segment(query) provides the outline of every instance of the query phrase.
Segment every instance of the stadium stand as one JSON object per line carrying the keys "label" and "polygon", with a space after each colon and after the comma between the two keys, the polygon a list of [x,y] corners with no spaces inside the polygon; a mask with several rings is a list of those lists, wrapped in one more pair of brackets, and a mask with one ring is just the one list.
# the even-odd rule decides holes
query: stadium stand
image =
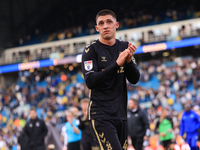
{"label": "stadium stand", "polygon": [[[80,65],[74,67],[74,69],[70,71],[64,67],[50,68],[44,68],[39,70],[35,70],[32,74],[28,71],[24,71],[20,73],[18,81],[7,89],[0,89],[1,113],[1,132],[2,140],[6,142],[6,145],[11,147],[17,144],[15,139],[28,117],[28,111],[31,106],[35,106],[39,117],[44,119],[48,111],[52,111],[60,128],[66,120],[65,117],[65,110],[73,106],[79,107],[79,100],[88,96],[88,90],[85,85],[80,70]],[[177,136],[179,132],[178,124],[179,126],[180,115],[183,109],[184,104],[189,101],[194,107],[196,111],[199,111],[200,99],[200,80],[199,76],[200,72],[200,59],[189,56],[187,57],[182,57],[176,58],[173,61],[169,59],[160,61],[161,60],[152,60],[145,62],[141,62],[139,66],[140,67],[141,77],[140,82],[135,86],[128,84],[128,97],[131,98],[138,99],[141,107],[147,111],[150,119],[151,128],[155,124],[161,108],[163,107],[168,109],[173,118],[175,126],[174,131]],[[156,132],[152,130],[152,134],[156,134]]]}
{"label": "stadium stand", "polygon": [[[146,26],[159,24],[177,21],[200,17],[199,2],[195,1],[183,1],[185,2],[179,0],[171,2],[166,0],[159,2],[154,0],[150,2],[146,0],[144,0],[141,2],[136,2],[130,1],[132,2],[123,3],[118,0],[113,5],[113,11],[117,14],[120,25],[120,30],[133,28]],[[81,14],[77,13],[78,14],[72,13],[70,17],[70,15],[66,15],[58,18],[53,18],[55,19],[49,27],[44,25],[45,28],[36,29],[34,33],[23,38],[19,38],[19,45],[24,45],[33,44],[58,40],[68,39],[73,37],[77,37],[95,34],[97,33],[94,28],[94,20],[95,16],[91,13],[84,14],[91,6],[86,2],[84,9]],[[73,22],[67,22],[67,19],[63,20],[64,17],[68,18],[80,18],[78,20],[73,19]],[[52,33],[45,34],[47,30],[52,31],[51,27],[52,28],[56,26],[58,31],[53,30]],[[79,22],[81,18],[87,18],[85,23],[85,21]],[[62,22],[61,25],[53,23],[54,22]],[[101,5],[100,0],[95,3],[99,3]],[[121,7],[119,10],[117,5]],[[62,24],[66,25],[64,28]],[[64,14],[58,14],[62,16]],[[102,6],[97,6],[99,8]]]}
{"label": "stadium stand", "polygon": [[[98,35],[93,35],[77,38],[73,38],[64,40],[45,43],[41,44],[37,44],[29,46],[25,46],[7,49],[6,48],[0,57],[0,65],[10,64],[17,63],[23,63],[37,60],[48,59],[59,59],[63,58],[67,56],[74,55],[81,53],[85,46],[92,41],[98,38]],[[184,21],[180,21],[173,23],[164,24],[133,29],[122,30],[117,32],[117,38],[121,40],[126,40],[136,45],[137,47],[149,44],[152,44],[160,42],[179,41],[183,39],[195,38],[200,36],[200,18],[195,18],[197,19],[192,19]]]}

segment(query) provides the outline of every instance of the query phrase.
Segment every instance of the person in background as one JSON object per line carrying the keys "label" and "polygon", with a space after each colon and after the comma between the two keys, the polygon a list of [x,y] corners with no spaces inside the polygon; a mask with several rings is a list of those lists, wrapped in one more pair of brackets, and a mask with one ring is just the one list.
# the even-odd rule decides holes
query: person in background
{"label": "person in background", "polygon": [[24,128],[24,132],[28,138],[28,142],[30,147],[30,150],[45,150],[46,148],[45,149],[45,144],[44,139],[47,134],[48,130],[44,121],[38,118],[37,115],[35,108],[31,108],[29,115],[30,113],[30,121],[27,122]]}
{"label": "person in background", "polygon": [[149,123],[147,115],[139,106],[138,103],[138,101],[134,99],[130,99],[128,105],[127,119],[128,121],[128,134],[130,135],[133,147],[137,150],[142,150],[143,148],[143,144],[144,140],[146,140],[148,135],[149,135],[150,130],[149,129]]}
{"label": "person in background", "polygon": [[61,129],[61,135],[63,138],[63,150],[67,150],[68,140],[68,138],[66,130],[66,126],[64,125]]}
{"label": "person in background", "polygon": [[65,124],[68,142],[68,150],[80,150],[80,144],[81,136],[82,132],[81,131],[78,127],[79,123],[79,120],[75,119],[73,113],[71,111],[67,111],[67,121],[69,121]]}
{"label": "person in background", "polygon": [[[156,137],[155,136],[151,136],[149,140],[149,146],[146,147],[145,150],[164,150],[163,146],[161,145],[159,145],[159,143]],[[135,150],[137,150],[136,148]]]}
{"label": "person in background", "polygon": [[172,140],[174,136],[172,132],[173,130],[173,124],[172,120],[167,114],[167,110],[163,108],[162,111],[160,118],[157,122],[156,124],[156,128],[154,129],[158,130],[159,135],[160,139],[160,141],[161,141],[164,148],[166,150],[170,148],[170,144],[172,143]]}
{"label": "person in background", "polygon": [[176,139],[176,144],[174,146],[174,150],[190,150],[190,146],[186,143],[185,143],[183,138],[181,136],[177,136]]}
{"label": "person in background", "polygon": [[48,112],[47,113],[46,119],[46,123],[48,130],[48,132],[45,138],[45,144],[48,150],[49,149],[58,150],[62,150],[62,143],[61,143],[59,131],[57,127],[56,120],[54,120],[52,115],[53,115],[51,111],[50,111]]}
{"label": "person in background", "polygon": [[92,135],[91,129],[90,128],[88,119],[87,114],[88,116],[87,111],[89,104],[89,99],[87,98],[85,98],[80,101],[81,104],[82,114],[83,115],[79,116],[80,123],[79,128],[80,129],[82,130],[81,146],[81,150],[97,150],[97,147]]}
{"label": "person in background", "polygon": [[199,127],[198,134],[198,138],[196,143],[199,149],[200,149],[200,129]]}
{"label": "person in background", "polygon": [[72,113],[75,119],[77,119],[79,115],[79,109],[76,107],[71,107],[70,110]]}
{"label": "person in background", "polygon": [[[0,136],[0,149],[3,150],[7,150],[8,148],[6,143],[1,134]],[[22,149],[20,150],[24,150],[26,149]]]}
{"label": "person in background", "polygon": [[198,150],[198,148],[196,144],[198,137],[198,132],[200,125],[200,119],[198,115],[192,110],[191,109],[191,105],[190,103],[186,103],[185,106],[185,111],[183,113],[180,124],[180,134],[183,138],[184,133],[186,133],[187,134],[186,139],[187,143],[190,145],[191,149],[192,150]]}

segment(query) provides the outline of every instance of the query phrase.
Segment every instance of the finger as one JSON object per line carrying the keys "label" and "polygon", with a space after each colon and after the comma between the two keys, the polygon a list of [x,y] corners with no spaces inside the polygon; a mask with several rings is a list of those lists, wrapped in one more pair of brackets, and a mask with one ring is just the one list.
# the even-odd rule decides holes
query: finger
{"label": "finger", "polygon": [[125,56],[125,57],[129,56],[129,52],[126,51]]}
{"label": "finger", "polygon": [[129,49],[125,49],[121,54],[129,53],[131,51]]}
{"label": "finger", "polygon": [[134,47],[134,48],[136,52],[137,47],[135,45],[131,45]]}
{"label": "finger", "polygon": [[132,57],[133,55],[132,51],[131,53],[129,53],[128,57]]}
{"label": "finger", "polygon": [[138,48],[134,45],[131,45],[136,49]]}
{"label": "finger", "polygon": [[129,42],[128,48],[129,47],[133,44]]}
{"label": "finger", "polygon": [[136,53],[135,52],[137,48],[137,47],[133,45],[129,48],[132,50],[132,53]]}
{"label": "finger", "polygon": [[128,48],[132,53],[136,50],[131,46],[131,47]]}
{"label": "finger", "polygon": [[132,53],[133,52],[129,49],[124,50],[128,53]]}

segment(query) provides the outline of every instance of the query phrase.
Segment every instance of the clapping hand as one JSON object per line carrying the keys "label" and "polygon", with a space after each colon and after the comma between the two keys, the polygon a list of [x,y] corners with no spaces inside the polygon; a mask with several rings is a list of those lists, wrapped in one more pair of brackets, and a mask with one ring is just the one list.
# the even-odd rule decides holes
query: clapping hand
{"label": "clapping hand", "polygon": [[126,62],[127,64],[131,62],[133,56],[137,48],[136,46],[131,43],[129,43],[128,48],[129,52],[128,53],[128,57],[127,55]]}

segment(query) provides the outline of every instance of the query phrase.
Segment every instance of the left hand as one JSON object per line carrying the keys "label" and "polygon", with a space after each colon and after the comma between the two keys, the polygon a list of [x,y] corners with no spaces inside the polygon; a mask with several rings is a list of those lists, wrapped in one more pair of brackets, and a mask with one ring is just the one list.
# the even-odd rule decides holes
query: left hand
{"label": "left hand", "polygon": [[148,137],[146,136],[145,135],[143,139],[144,141],[148,140]]}
{"label": "left hand", "polygon": [[160,136],[165,137],[166,134],[164,133],[160,133]]}
{"label": "left hand", "polygon": [[200,141],[197,141],[196,144],[200,149]]}
{"label": "left hand", "polygon": [[126,57],[126,62],[127,64],[131,62],[133,56],[137,48],[136,46],[131,43],[130,42],[128,46],[129,54],[127,58]]}

